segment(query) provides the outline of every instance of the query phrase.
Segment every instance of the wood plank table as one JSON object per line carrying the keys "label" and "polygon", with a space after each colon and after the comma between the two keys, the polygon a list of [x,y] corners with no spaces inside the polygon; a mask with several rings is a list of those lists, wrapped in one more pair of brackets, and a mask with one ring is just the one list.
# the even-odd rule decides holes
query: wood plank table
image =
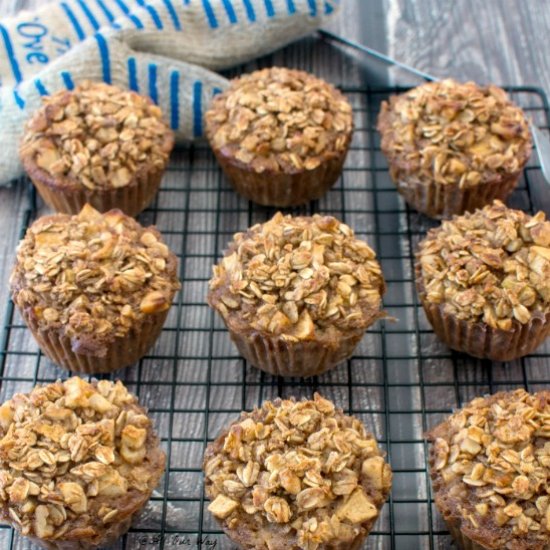
{"label": "wood plank table", "polygon": [[[362,419],[386,450],[394,471],[393,493],[365,547],[375,549],[451,548],[451,541],[431,499],[422,433],[455,407],[477,395],[520,386],[536,391],[550,383],[550,345],[546,344],[530,357],[506,365],[474,360],[446,349],[434,336],[416,300],[412,275],[414,245],[434,223],[408,209],[397,195],[389,179],[373,127],[379,101],[386,95],[378,86],[415,85],[418,81],[397,69],[380,64],[349,49],[311,37],[246,66],[246,70],[274,64],[306,69],[344,88],[356,111],[356,132],[342,181],[322,200],[299,211],[322,211],[342,218],[377,249],[388,284],[385,308],[398,322],[381,322],[370,330],[353,358],[326,375],[304,382],[275,380],[250,367],[237,355],[223,327],[203,301],[211,267],[233,233],[270,216],[275,210],[257,207],[236,196],[222,176],[210,152],[201,144],[176,150],[156,204],[141,216],[142,223],[156,223],[180,258],[182,286],[158,344],[137,366],[118,373],[151,410],[169,457],[167,477],[131,533],[117,544],[116,548],[146,549],[185,547],[233,548],[204,510],[200,465],[205,442],[241,410],[278,395],[311,396],[316,389]],[[546,0],[465,0],[458,2],[435,0],[342,0],[341,14],[327,25],[327,29],[376,49],[438,77],[452,77],[511,86],[538,87],[550,95],[550,61],[548,41],[550,13]],[[0,400],[6,399],[15,391],[28,390],[38,380],[51,380],[65,374],[42,356],[16,314],[3,324],[0,355]],[[22,224],[29,208],[28,182],[23,179],[0,191],[0,319],[8,308],[7,282]],[[511,204],[524,208],[548,206],[548,190],[533,161]],[[531,110],[540,125],[547,126],[539,95],[529,89],[513,96]],[[0,17],[42,4],[39,0],[0,0]],[[0,529],[0,548],[26,548],[24,541],[8,529]],[[38,200],[37,216],[47,211]]]}

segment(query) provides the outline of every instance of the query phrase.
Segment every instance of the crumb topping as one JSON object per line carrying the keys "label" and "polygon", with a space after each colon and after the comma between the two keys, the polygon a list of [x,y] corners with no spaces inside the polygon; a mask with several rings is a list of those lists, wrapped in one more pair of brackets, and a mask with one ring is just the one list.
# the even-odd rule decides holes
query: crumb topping
{"label": "crumb topping", "polygon": [[253,226],[245,233],[237,233],[220,263],[213,268],[213,276],[210,282],[209,302],[229,323],[240,322],[254,329],[281,336],[288,341],[310,340],[326,331],[365,328],[384,314],[380,312],[381,296],[385,290],[384,280],[374,252],[367,243],[356,238],[351,228],[330,216],[294,217],[277,213],[269,222]]}
{"label": "crumb topping", "polygon": [[430,230],[427,237],[420,243],[417,255],[417,265],[420,269],[425,296],[429,303],[444,304],[445,309],[458,318],[484,322],[495,329],[511,330],[514,320],[524,325],[535,317],[547,314],[550,310],[550,224],[541,210],[534,217],[518,210],[509,209],[501,201],[495,201],[492,205],[442,223],[441,227]]}
{"label": "crumb topping", "polygon": [[435,182],[440,184],[459,183],[461,189],[492,181],[501,175],[514,174],[521,170],[529,158],[532,146],[528,120],[522,110],[511,102],[504,90],[494,85],[482,87],[472,82],[460,83],[450,79],[437,82],[427,83],[402,94],[391,97],[388,102],[383,102],[378,121],[378,127],[382,138],[381,147],[389,162],[392,176],[396,181],[416,178],[420,181]]}
{"label": "crumb topping", "polygon": [[37,166],[61,183],[81,185],[90,190],[98,190],[123,187],[135,182],[137,172],[164,169],[174,142],[173,133],[162,119],[161,110],[146,97],[111,85],[86,81],[71,91],[64,90],[43,99],[44,104],[33,116],[28,123],[19,152],[25,167]]}
{"label": "crumb topping", "polygon": [[388,494],[391,484],[391,469],[385,462],[375,441],[360,421],[337,410],[331,402],[316,394],[313,401],[278,400],[264,403],[260,409],[242,415],[207,451],[204,465],[207,493],[211,501],[209,511],[231,529],[237,527],[241,521],[256,522],[268,528],[270,524],[284,526],[285,537],[291,537],[301,549],[316,550],[320,545],[336,541],[352,541],[366,524],[374,522]]}
{"label": "crumb topping", "polygon": [[343,95],[328,83],[305,72],[283,68],[273,67],[248,74],[232,81],[229,89],[215,97],[209,110],[205,115],[207,135],[212,146],[223,154],[249,166],[257,173],[268,171],[293,173],[298,171],[315,169],[325,160],[338,156],[347,149],[353,127],[352,108]]}
{"label": "crumb topping", "polygon": [[164,468],[164,454],[160,450],[149,419],[135,397],[121,383],[104,380],[89,383],[76,376],[65,381],[36,387],[28,394],[17,393],[0,407],[0,499],[3,515],[24,534],[46,539],[94,538],[104,529],[140,508],[158,482]]}

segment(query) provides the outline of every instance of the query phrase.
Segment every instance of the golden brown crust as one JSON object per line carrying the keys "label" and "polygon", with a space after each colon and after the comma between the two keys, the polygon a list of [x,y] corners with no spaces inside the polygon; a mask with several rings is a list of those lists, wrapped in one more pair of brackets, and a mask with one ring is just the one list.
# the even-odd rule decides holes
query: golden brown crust
{"label": "golden brown crust", "polygon": [[486,357],[496,360],[509,360],[528,354],[550,334],[550,225],[542,211],[532,216],[521,211],[508,209],[499,200],[481,210],[456,217],[431,230],[418,247],[415,268],[418,293],[427,315],[438,336],[452,348],[480,357]]}
{"label": "golden brown crust", "polygon": [[212,501],[209,508],[230,538],[244,548],[280,550],[285,549],[327,550],[359,547],[376,520],[391,488],[391,470],[384,460],[372,436],[357,419],[345,415],[330,402],[316,394],[313,401],[278,400],[265,403],[250,413],[245,413],[207,447],[203,467],[206,477],[206,493]]}
{"label": "golden brown crust", "polygon": [[455,535],[472,543],[472,548],[519,550],[544,550],[550,542],[550,515],[549,498],[546,489],[550,459],[550,448],[547,442],[550,431],[550,392],[544,391],[530,395],[522,389],[475,399],[430,431],[426,436],[431,443],[429,460],[436,504]]}
{"label": "golden brown crust", "polygon": [[20,148],[20,155],[24,168],[46,202],[59,211],[76,214],[88,201],[103,212],[118,206],[130,215],[135,215],[149,204],[158,187],[174,142],[173,133],[162,120],[160,109],[147,98],[103,83],[84,82],[71,91],[62,91],[44,99],[44,104],[29,121]]}
{"label": "golden brown crust", "polygon": [[215,97],[205,117],[205,133],[222,168],[239,193],[261,204],[281,206],[297,205],[322,196],[335,182],[340,174],[351,139],[353,129],[352,108],[343,95],[329,84],[305,72],[283,68],[274,67],[252,73],[233,80],[229,89]]}
{"label": "golden brown crust", "polygon": [[392,178],[407,201],[418,210],[430,216],[445,218],[481,207],[495,199],[505,199],[514,187],[531,153],[532,143],[528,122],[522,110],[511,102],[503,90],[493,85],[482,87],[470,82],[464,84],[449,79],[438,82],[427,83],[382,103],[377,126],[381,136],[381,148],[388,161]]}
{"label": "golden brown crust", "polygon": [[131,519],[146,503],[164,471],[165,458],[146,412],[120,382],[115,383],[105,380],[89,383],[75,377],[68,380],[34,388],[29,394],[17,394],[0,407],[0,512],[2,518],[21,532],[49,548],[93,548],[105,544],[130,526]]}
{"label": "golden brown crust", "polygon": [[[63,344],[76,354],[100,358],[109,355],[109,346],[125,340],[128,348],[132,348],[153,329],[158,333],[176,291],[180,286],[177,276],[177,258],[162,241],[160,233],[153,227],[145,229],[133,219],[116,209],[102,215],[87,204],[77,216],[58,214],[41,218],[32,224],[18,248],[17,259],[10,280],[12,296],[27,323],[42,343],[52,338],[63,339]],[[127,342],[129,336],[133,342]]]}
{"label": "golden brown crust", "polygon": [[293,217],[277,213],[269,222],[253,226],[244,233],[237,233],[220,263],[215,267],[208,295],[208,303],[220,313],[242,353],[255,365],[274,374],[309,376],[324,371],[351,354],[367,327],[384,314],[380,309],[385,284],[375,254],[366,243],[356,238],[349,227],[331,216]]}

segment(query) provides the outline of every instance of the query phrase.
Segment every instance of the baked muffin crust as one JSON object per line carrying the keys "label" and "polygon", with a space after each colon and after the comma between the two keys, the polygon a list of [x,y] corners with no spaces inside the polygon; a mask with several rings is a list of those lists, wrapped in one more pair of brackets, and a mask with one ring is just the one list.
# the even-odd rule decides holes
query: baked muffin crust
{"label": "baked muffin crust", "polygon": [[550,465],[550,444],[548,440],[550,433],[550,392],[546,391],[530,394],[521,389],[474,399],[429,432],[426,437],[433,443],[430,450],[430,467],[437,506],[453,531],[488,549],[541,550],[547,547],[550,537],[550,509],[547,491],[548,469]]}
{"label": "baked muffin crust", "polygon": [[22,533],[49,547],[56,548],[56,544],[68,541],[83,548],[106,544],[121,534],[121,527],[128,529],[132,515],[141,509],[158,483],[165,466],[165,458],[146,412],[120,381],[115,383],[106,380],[87,382],[76,376],[65,381],[36,387],[28,394],[16,394],[0,407],[0,515]]}
{"label": "baked muffin crust", "polygon": [[527,324],[534,318],[544,319],[550,312],[550,224],[542,211],[533,216],[518,210],[509,209],[501,201],[495,201],[492,205],[442,223],[440,227],[430,230],[426,238],[420,243],[417,255],[417,269],[421,292],[427,302],[443,306],[446,312],[459,319],[474,322],[483,322],[495,329],[511,330],[515,324]]}
{"label": "baked muffin crust", "polygon": [[285,68],[273,67],[244,75],[232,81],[228,89],[214,98],[211,107],[205,115],[207,136],[213,148],[224,157],[248,167],[256,173],[291,173],[313,170],[325,161],[342,155],[347,149],[353,126],[351,106],[342,94],[328,83],[305,72]]}
{"label": "baked muffin crust", "polygon": [[336,342],[345,333],[366,328],[384,314],[380,311],[381,297],[385,290],[385,284],[374,252],[365,242],[356,238],[351,228],[330,216],[294,217],[278,213],[265,224],[257,224],[244,233],[237,233],[219,264],[214,267],[208,297],[209,304],[221,314],[229,328],[246,333],[257,332],[280,337],[288,343],[314,339]]}
{"label": "baked muffin crust", "polygon": [[174,143],[173,133],[161,117],[161,110],[149,98],[108,84],[85,81],[71,91],[64,90],[45,98],[43,106],[29,120],[21,145],[20,154],[23,165],[31,177],[38,175],[46,184],[64,188],[83,188],[93,191],[100,191],[123,187],[135,184],[137,175],[146,172],[163,171]]}
{"label": "baked muffin crust", "polygon": [[58,332],[69,338],[74,352],[101,357],[106,351],[108,344],[118,338],[123,338],[153,317],[167,310],[180,283],[177,278],[177,261],[175,256],[162,241],[160,234],[154,227],[144,228],[132,218],[115,209],[102,215],[87,204],[77,216],[59,214],[42,217],[32,224],[17,250],[17,257],[10,281],[13,300],[20,309],[35,322],[40,330]]}
{"label": "baked muffin crust", "polygon": [[204,464],[207,496],[212,500],[208,510],[218,519],[229,536],[244,548],[296,549],[318,550],[333,548],[348,548],[368,534],[388,494],[391,484],[391,470],[384,460],[372,436],[356,418],[345,415],[330,402],[316,394],[312,401],[277,400],[265,403],[251,413],[244,413],[206,449]]}

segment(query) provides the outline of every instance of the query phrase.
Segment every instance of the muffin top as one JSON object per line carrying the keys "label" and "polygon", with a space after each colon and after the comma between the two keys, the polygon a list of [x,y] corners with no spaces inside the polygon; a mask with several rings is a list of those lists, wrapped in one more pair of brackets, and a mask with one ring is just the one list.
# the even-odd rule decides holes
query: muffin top
{"label": "muffin top", "polygon": [[373,438],[358,419],[345,415],[329,401],[315,394],[314,399],[297,402],[293,399],[269,401],[250,413],[242,413],[241,417],[208,446],[204,462],[207,494],[212,501],[208,509],[245,548],[266,548],[275,549],[304,548],[311,550],[331,547],[331,543],[349,541],[370,530],[390,490],[392,474]]}
{"label": "muffin top", "polygon": [[390,97],[389,102],[383,101],[378,120],[378,129],[382,135],[381,147],[389,162],[394,179],[415,180],[442,184],[459,183],[462,189],[497,180],[503,176],[516,173],[521,170],[530,156],[532,145],[529,124],[523,111],[511,102],[505,92],[499,87],[492,85],[481,87],[472,82],[461,83],[448,79],[443,81],[426,83],[403,94]]}
{"label": "muffin top", "polygon": [[55,186],[67,187],[82,186],[92,191],[123,187],[135,183],[139,174],[163,170],[174,143],[173,133],[161,117],[161,110],[146,97],[111,85],[86,81],[71,91],[64,90],[43,99],[44,104],[28,121],[20,149],[20,156],[26,171],[32,176],[36,176]]}
{"label": "muffin top", "polygon": [[24,311],[35,319],[42,330],[57,330],[70,337],[74,352],[100,356],[106,352],[105,343],[126,335],[146,321],[151,316],[169,309],[175,291],[180,287],[177,277],[177,261],[175,256],[162,241],[160,233],[153,227],[146,228],[117,209],[101,214],[86,204],[78,215],[57,214],[40,218],[32,224],[18,247],[16,262],[10,280],[13,301]]}
{"label": "muffin top", "polygon": [[24,534],[44,539],[62,539],[99,541],[111,524],[120,522],[141,508],[158,482],[164,469],[165,458],[146,412],[120,381],[115,383],[105,380],[89,383],[76,376],[65,381],[36,387],[28,394],[17,393],[0,407],[0,491],[1,515]]}
{"label": "muffin top", "polygon": [[550,498],[547,489],[550,460],[550,392],[546,391],[530,394],[522,389],[474,399],[432,430],[427,436],[433,444],[430,453],[431,473],[438,505],[445,516],[451,516],[469,538],[491,549],[540,550],[548,546],[550,526]]}
{"label": "muffin top", "polygon": [[345,153],[350,142],[353,127],[352,108],[344,96],[328,83],[302,71],[273,67],[248,74],[232,81],[228,89],[214,98],[210,108],[205,115],[207,136],[212,147],[220,154],[259,173],[268,172],[294,173],[317,168],[323,161],[338,157]]}
{"label": "muffin top", "polygon": [[218,311],[231,328],[241,331],[258,331],[272,335],[278,335],[290,342],[318,338],[325,339],[337,338],[345,331],[365,328],[384,313],[379,311],[385,284],[374,252],[365,242],[355,238],[352,229],[330,216],[294,217],[277,213],[269,222],[253,226],[244,233],[237,233],[219,264],[214,266],[208,298],[210,305]]}
{"label": "muffin top", "polygon": [[429,231],[427,237],[420,243],[417,255],[417,283],[424,299],[433,304],[442,304],[447,312],[462,320],[481,321],[494,328],[509,330],[517,323],[525,324],[538,317],[543,319],[550,311],[550,224],[541,210],[534,217],[518,210],[509,209],[499,200],[475,212],[458,216]]}

